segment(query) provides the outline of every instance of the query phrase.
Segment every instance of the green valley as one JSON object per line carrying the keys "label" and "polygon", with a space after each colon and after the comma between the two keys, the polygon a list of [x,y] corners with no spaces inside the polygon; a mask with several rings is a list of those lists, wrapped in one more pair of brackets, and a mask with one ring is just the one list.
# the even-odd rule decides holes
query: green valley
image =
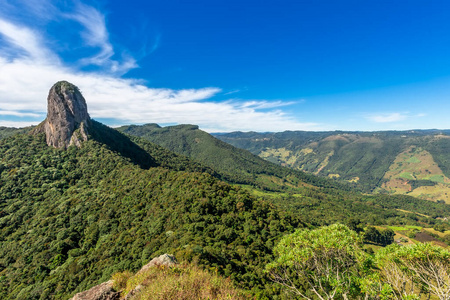
{"label": "green valley", "polygon": [[419,130],[417,131],[353,132],[308,132],[294,131],[279,133],[244,133],[240,132],[214,135],[218,138],[237,147],[246,149],[266,160],[295,169],[349,183],[367,192],[404,194],[429,200],[448,202],[448,182],[450,162],[447,157],[450,144],[450,132],[443,130]]}

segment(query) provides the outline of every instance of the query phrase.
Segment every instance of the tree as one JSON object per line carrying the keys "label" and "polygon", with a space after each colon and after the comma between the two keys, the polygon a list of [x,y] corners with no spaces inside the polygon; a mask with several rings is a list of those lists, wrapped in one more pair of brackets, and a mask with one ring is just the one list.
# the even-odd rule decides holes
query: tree
{"label": "tree", "polygon": [[381,268],[383,280],[390,284],[397,299],[423,293],[435,295],[440,299],[450,299],[450,251],[438,246],[428,243],[417,243],[419,244],[403,246],[392,245],[379,252],[377,256],[378,263]]}
{"label": "tree", "polygon": [[361,248],[362,242],[360,237],[346,226],[341,224],[336,224],[313,230],[298,230],[292,234],[284,236],[274,250],[277,257],[275,261],[267,265],[266,269],[271,275],[274,281],[279,283],[295,294],[306,299],[333,299],[342,298],[347,299],[360,293],[358,287],[359,275],[362,271],[363,261],[367,258]]}
{"label": "tree", "polygon": [[378,229],[372,226],[367,226],[363,234],[363,238],[364,242],[372,243],[381,245],[382,246],[386,246],[393,243],[395,234],[393,230],[391,229],[378,230]]}

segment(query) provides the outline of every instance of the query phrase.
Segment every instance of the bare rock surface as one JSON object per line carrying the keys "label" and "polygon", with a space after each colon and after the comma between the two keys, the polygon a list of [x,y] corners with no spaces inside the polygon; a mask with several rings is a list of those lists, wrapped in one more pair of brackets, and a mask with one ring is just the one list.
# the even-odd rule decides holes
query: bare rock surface
{"label": "bare rock surface", "polygon": [[176,258],[172,255],[168,254],[164,254],[157,257],[153,258],[150,262],[142,267],[138,272],[139,273],[143,272],[152,267],[160,265],[165,265],[163,266],[171,267],[179,263],[177,262]]}
{"label": "bare rock surface", "polygon": [[47,116],[46,120],[37,127],[35,132],[40,133],[45,133],[47,144],[56,148],[66,148],[72,145],[80,146],[82,141],[88,140],[88,128],[91,122],[87,109],[86,101],[79,90],[76,86],[66,81],[60,81],[53,85],[49,92],[48,99]]}
{"label": "bare rock surface", "polygon": [[95,286],[88,290],[83,292],[81,292],[75,295],[71,300],[115,300],[120,298],[120,293],[113,290],[113,280],[110,280],[110,281],[102,283],[102,284]]}

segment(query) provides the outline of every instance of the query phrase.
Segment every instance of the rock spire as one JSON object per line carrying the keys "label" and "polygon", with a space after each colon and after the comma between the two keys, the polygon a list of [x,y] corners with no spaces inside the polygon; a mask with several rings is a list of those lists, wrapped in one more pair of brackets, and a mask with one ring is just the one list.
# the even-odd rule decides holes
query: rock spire
{"label": "rock spire", "polygon": [[47,144],[56,148],[66,148],[72,145],[80,147],[82,141],[88,140],[88,129],[91,123],[87,108],[86,102],[78,88],[74,85],[66,81],[59,81],[50,89],[48,97],[47,118],[40,124],[36,130],[39,133],[45,133]]}

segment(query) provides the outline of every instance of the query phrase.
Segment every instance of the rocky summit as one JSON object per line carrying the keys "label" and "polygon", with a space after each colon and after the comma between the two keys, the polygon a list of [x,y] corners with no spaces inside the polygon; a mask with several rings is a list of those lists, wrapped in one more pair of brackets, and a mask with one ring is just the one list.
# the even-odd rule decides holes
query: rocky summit
{"label": "rocky summit", "polygon": [[79,90],[76,86],[66,81],[60,81],[53,85],[49,92],[48,99],[47,117],[35,130],[36,133],[45,133],[47,144],[56,148],[66,148],[72,145],[80,147],[82,141],[88,140],[88,129],[91,122],[87,109],[86,101]]}

